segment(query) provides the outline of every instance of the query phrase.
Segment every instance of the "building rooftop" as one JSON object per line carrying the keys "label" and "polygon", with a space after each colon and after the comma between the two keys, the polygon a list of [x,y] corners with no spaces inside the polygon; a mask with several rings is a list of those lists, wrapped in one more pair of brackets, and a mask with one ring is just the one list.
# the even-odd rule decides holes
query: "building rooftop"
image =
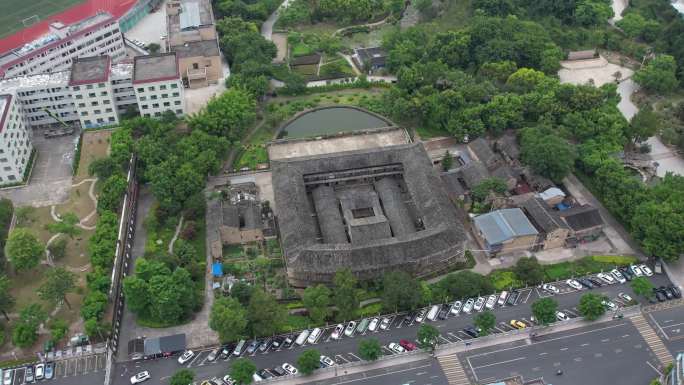
{"label": "building rooftop", "polygon": [[218,44],[216,40],[203,40],[201,41],[188,42],[184,44],[171,47],[171,51],[176,53],[179,59],[181,58],[196,57],[200,56],[204,57],[219,56],[219,49]]}
{"label": "building rooftop", "polygon": [[479,161],[483,163],[488,167],[490,167],[496,156],[490,147],[486,139],[482,138],[477,138],[468,144],[469,149]]}
{"label": "building rooftop", "polygon": [[111,66],[110,70],[110,74],[111,78],[115,79],[132,78],[134,66],[133,63],[120,63],[115,65]]}
{"label": "building rooftop", "polygon": [[484,180],[489,177],[489,173],[485,165],[481,162],[477,161],[473,161],[464,165],[456,170],[458,174],[462,179],[467,188],[472,189]]}
{"label": "building rooftop", "polygon": [[500,244],[517,237],[533,235],[537,235],[538,232],[531,223],[520,208],[512,208],[510,209],[503,209],[480,215],[474,218],[474,223],[489,245]]}
{"label": "building rooftop", "polygon": [[203,26],[209,26],[214,24],[212,9],[210,0],[180,0],[180,12],[177,14],[168,15],[167,18],[169,33],[172,34],[182,33],[184,31],[191,31]]}
{"label": "building rooftop", "polygon": [[586,205],[582,206],[576,206],[566,210],[558,212],[559,214],[574,231],[580,231],[603,225],[604,224],[599,211],[597,208],[590,205]]}
{"label": "building rooftop", "polygon": [[362,62],[362,64],[369,65],[384,66],[386,61],[387,53],[382,47],[371,47],[369,48],[360,48],[354,49],[356,54]]}
{"label": "building rooftop", "polygon": [[61,71],[48,74],[40,74],[8,78],[0,80],[0,92],[5,93],[24,88],[42,88],[53,87],[68,86],[70,77],[70,71]]}
{"label": "building rooftop", "polygon": [[77,58],[73,60],[71,68],[71,75],[69,85],[72,86],[95,83],[99,83],[108,81],[110,72],[111,57],[104,55],[98,56]]}
{"label": "building rooftop", "polygon": [[135,84],[140,83],[179,79],[180,77],[177,58],[174,52],[161,54],[142,56],[135,56],[134,61],[133,81]]}
{"label": "building rooftop", "polygon": [[568,225],[560,218],[557,211],[553,210],[540,198],[533,198],[524,202],[522,206],[532,221],[540,231],[548,234],[558,229],[569,229]]}

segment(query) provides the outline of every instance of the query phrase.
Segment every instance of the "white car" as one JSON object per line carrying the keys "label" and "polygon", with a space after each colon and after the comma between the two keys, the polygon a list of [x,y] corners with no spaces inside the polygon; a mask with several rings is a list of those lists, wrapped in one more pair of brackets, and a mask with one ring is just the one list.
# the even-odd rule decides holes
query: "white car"
{"label": "white car", "polygon": [[373,318],[370,322],[368,328],[369,331],[374,332],[377,328],[380,322],[378,318]]}
{"label": "white car", "polygon": [[341,337],[344,330],[344,325],[342,324],[338,324],[335,328],[331,335],[331,338],[335,340],[337,340]]}
{"label": "white car", "polygon": [[282,368],[287,372],[292,375],[294,375],[298,373],[298,372],[297,368],[288,363],[284,363],[283,365],[282,363]]}
{"label": "white car", "polygon": [[458,315],[461,310],[462,306],[462,305],[461,301],[455,301],[451,308],[451,314],[454,315]]}
{"label": "white car", "polygon": [[615,283],[615,279],[610,275],[604,273],[601,273],[597,274],[597,277],[602,280],[608,284],[613,284]]}
{"label": "white car", "polygon": [[36,380],[42,380],[44,377],[45,367],[46,366],[42,363],[35,365],[35,373],[34,375]]}
{"label": "white car", "polygon": [[473,308],[475,300],[471,298],[467,300],[463,307],[463,312],[467,314],[470,314]]}
{"label": "white car", "polygon": [[397,353],[403,353],[405,350],[402,346],[397,343],[390,343],[388,347],[389,347],[389,349]]}
{"label": "white car", "polygon": [[569,319],[569,318],[565,313],[558,311],[556,311],[556,317],[558,321],[564,321]]}
{"label": "white car", "polygon": [[611,273],[615,279],[616,280],[621,284],[626,283],[626,279],[622,274],[621,272],[616,269],[612,269],[614,270],[611,270]]}
{"label": "white car", "polygon": [[476,301],[475,302],[474,307],[475,311],[479,312],[483,310],[485,303],[485,298],[483,297],[478,297]]}
{"label": "white car", "polygon": [[331,367],[335,365],[335,362],[330,358],[324,355],[321,355],[320,358],[320,363],[326,366],[327,367]]}
{"label": "white car", "polygon": [[222,380],[227,385],[235,385],[236,381],[231,378],[230,375],[225,375]]}
{"label": "white car", "polygon": [[11,369],[5,369],[3,372],[3,385],[12,385],[13,376],[13,370]]}
{"label": "white car", "polygon": [[581,290],[582,288],[582,286],[577,280],[573,279],[568,279],[567,281],[566,279],[566,284],[571,287],[577,290]]}
{"label": "white car", "polygon": [[422,323],[423,322],[425,318],[427,313],[426,309],[421,309],[415,319],[415,322],[420,323]]}
{"label": "white car", "polygon": [[485,307],[490,310],[492,310],[494,307],[496,303],[498,296],[494,294],[493,294],[489,296],[486,302]]}
{"label": "white car", "polygon": [[653,273],[651,269],[647,266],[644,264],[642,264],[639,266],[644,274],[644,275],[649,276],[649,277],[653,275]]}
{"label": "white car", "polygon": [[356,322],[354,321],[350,321],[347,325],[346,330],[345,328],[344,334],[349,337],[350,337],[353,335],[356,328]]}
{"label": "white car", "polygon": [[633,301],[633,298],[627,294],[622,292],[618,294],[618,297],[625,301],[625,302],[629,302],[628,303]]}
{"label": "white car", "polygon": [[388,318],[383,318],[380,324],[380,329],[382,330],[386,330],[389,328],[390,324],[390,319]]}
{"label": "white car", "polygon": [[639,277],[644,275],[644,273],[639,266],[635,265],[631,265],[630,267],[635,276]]}
{"label": "white car", "polygon": [[182,365],[186,363],[191,359],[193,358],[195,354],[194,353],[192,350],[186,350],[178,359],[178,363]]}
{"label": "white car", "polygon": [[553,294],[559,294],[560,292],[560,291],[556,286],[549,284],[544,284],[540,287],[544,290]]}
{"label": "white car", "polygon": [[149,380],[151,377],[148,371],[143,371],[131,377],[130,380],[131,384],[136,384]]}
{"label": "white car", "polygon": [[606,300],[602,300],[601,304],[610,310],[615,310],[617,309],[617,305],[611,301]]}

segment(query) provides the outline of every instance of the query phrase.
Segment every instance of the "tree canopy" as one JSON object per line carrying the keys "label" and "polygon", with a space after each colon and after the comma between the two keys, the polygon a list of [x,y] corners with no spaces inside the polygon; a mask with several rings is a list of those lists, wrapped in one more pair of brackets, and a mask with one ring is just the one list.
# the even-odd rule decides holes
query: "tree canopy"
{"label": "tree canopy", "polygon": [[602,303],[606,296],[592,293],[585,293],[580,299],[578,307],[579,313],[587,320],[592,321],[597,319],[602,316],[605,312],[605,307]]}
{"label": "tree canopy", "polygon": [[532,167],[533,171],[556,182],[560,182],[572,169],[575,161],[576,154],[573,146],[565,140],[561,138],[550,129],[542,127],[529,127],[521,130],[521,160],[526,164]]}
{"label": "tree canopy", "polygon": [[195,375],[193,371],[188,369],[180,369],[173,374],[170,379],[170,385],[186,385],[190,384],[194,381]]}
{"label": "tree canopy", "polygon": [[252,293],[249,304],[247,308],[247,318],[253,335],[260,336],[265,336],[272,335],[279,331],[282,326],[286,323],[287,312],[282,306],[277,303],[275,298],[261,289],[257,288]]}
{"label": "tree canopy", "polygon": [[527,257],[520,258],[514,267],[513,270],[516,276],[520,281],[525,282],[529,285],[534,285],[542,282],[544,278],[544,271],[535,256],[527,258]]}
{"label": "tree canopy", "polygon": [[316,286],[312,286],[305,289],[302,296],[302,304],[307,308],[310,318],[314,324],[319,325],[323,324],[328,317],[330,316],[331,312],[330,308],[331,292],[327,286],[321,284]]}
{"label": "tree canopy", "polygon": [[378,339],[374,338],[367,338],[360,340],[358,347],[359,356],[363,359],[367,361],[374,361],[378,359],[382,354],[382,347]]}
{"label": "tree canopy", "polygon": [[17,271],[24,271],[32,269],[38,265],[45,252],[45,247],[28,229],[22,228],[16,228],[10,232],[5,247],[5,254],[11,263]]}
{"label": "tree canopy", "polygon": [[650,61],[643,67],[636,72],[633,77],[636,82],[649,91],[662,94],[670,92],[678,86],[678,81],[676,76],[677,70],[677,64],[672,56],[663,54],[657,56]]}
{"label": "tree canopy", "polygon": [[71,305],[67,300],[66,295],[75,289],[76,275],[62,267],[56,267],[47,271],[44,282],[38,289],[38,294],[41,299],[50,302],[56,302],[63,301],[71,310]]}
{"label": "tree canopy", "polygon": [[556,313],[558,306],[557,301],[552,298],[543,298],[536,301],[532,304],[532,312],[536,318],[538,322],[544,325],[547,325],[556,321]]}
{"label": "tree canopy", "polygon": [[299,370],[302,374],[307,375],[311,374],[316,369],[320,368],[320,360],[321,354],[318,350],[314,349],[309,349],[301,353],[297,360],[297,366]]}
{"label": "tree canopy", "polygon": [[246,358],[239,358],[233,362],[230,368],[230,377],[234,380],[239,384],[243,385],[252,383],[253,380],[252,377],[256,370],[257,369],[254,363],[250,360]]}
{"label": "tree canopy", "polygon": [[382,300],[383,306],[386,310],[397,311],[403,311],[415,309],[421,304],[421,292],[419,282],[407,273],[402,271],[395,271],[384,274],[383,279],[383,283]]}
{"label": "tree canopy", "polygon": [[489,334],[496,324],[496,318],[493,312],[489,311],[484,311],[484,312],[477,314],[474,319],[474,325],[481,330],[480,331],[479,334],[484,336]]}
{"label": "tree canopy", "polygon": [[211,310],[209,322],[209,327],[213,330],[217,331],[222,342],[228,342],[235,341],[244,336],[247,324],[246,310],[242,306],[236,299],[228,297],[220,297],[215,300]]}
{"label": "tree canopy", "polygon": [[343,321],[353,319],[355,318],[356,312],[359,307],[359,300],[356,288],[357,281],[349,269],[343,269],[336,272],[333,281],[334,286],[333,289],[334,302],[338,309],[337,319]]}
{"label": "tree canopy", "polygon": [[646,298],[650,298],[653,294],[654,286],[648,278],[644,277],[635,277],[630,283],[630,285],[633,290],[635,294]]}

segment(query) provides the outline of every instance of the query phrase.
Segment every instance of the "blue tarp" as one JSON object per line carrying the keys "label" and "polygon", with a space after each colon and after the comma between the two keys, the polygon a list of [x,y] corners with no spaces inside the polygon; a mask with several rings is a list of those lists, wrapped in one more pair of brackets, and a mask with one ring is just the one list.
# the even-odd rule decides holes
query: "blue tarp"
{"label": "blue tarp", "polygon": [[559,211],[563,211],[569,209],[570,207],[570,206],[566,204],[561,202],[562,203],[557,204],[556,207]]}
{"label": "blue tarp", "polygon": [[212,265],[212,273],[214,277],[221,277],[223,276],[222,265],[220,262],[214,262]]}

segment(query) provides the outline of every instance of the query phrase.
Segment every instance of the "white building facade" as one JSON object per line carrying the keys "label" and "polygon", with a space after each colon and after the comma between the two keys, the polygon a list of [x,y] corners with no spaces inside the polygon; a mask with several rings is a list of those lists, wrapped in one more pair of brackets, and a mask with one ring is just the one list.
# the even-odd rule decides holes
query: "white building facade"
{"label": "white building facade", "polygon": [[183,85],[179,78],[174,80],[169,80],[152,82],[140,83],[135,84],[135,92],[141,116],[148,117],[159,117],[166,111],[171,111],[178,116],[183,116],[185,109],[185,103]]}
{"label": "white building facade", "polygon": [[22,108],[21,104],[17,102],[17,98],[15,94],[2,94],[0,97],[0,184],[9,184],[22,182],[24,178],[24,174],[29,164],[30,157],[33,149],[30,134]]}

